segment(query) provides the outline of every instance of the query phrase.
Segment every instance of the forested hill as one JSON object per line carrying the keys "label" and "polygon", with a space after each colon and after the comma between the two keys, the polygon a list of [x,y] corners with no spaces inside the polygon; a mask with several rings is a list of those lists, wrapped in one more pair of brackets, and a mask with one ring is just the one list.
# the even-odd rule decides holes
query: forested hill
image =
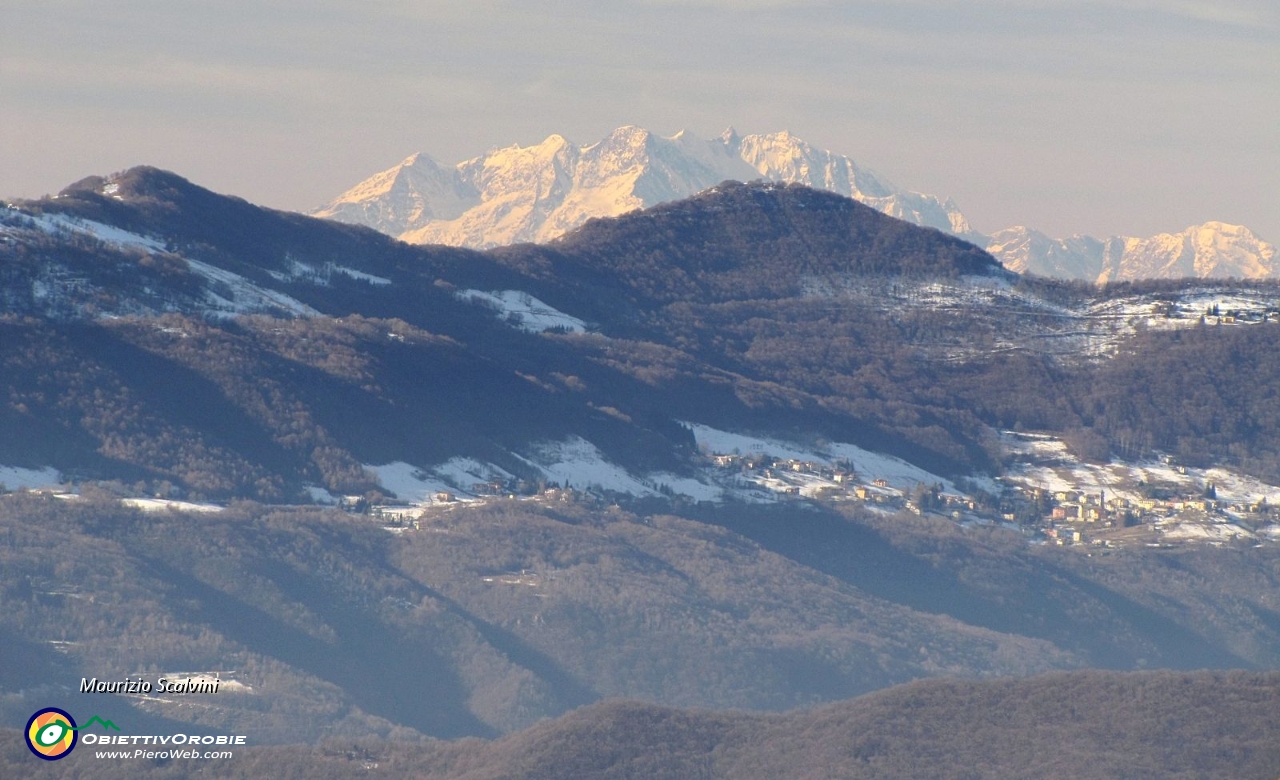
{"label": "forested hill", "polygon": [[[55,468],[82,478],[119,479],[192,497],[286,499],[307,482],[334,490],[368,489],[376,483],[360,476],[359,463],[402,461],[422,467],[463,455],[522,474],[509,453],[539,442],[580,436],[625,466],[681,472],[693,450],[676,419],[705,420],[736,429],[820,432],[905,457],[950,474],[991,466],[971,422],[957,418],[926,437],[895,435],[884,411],[851,415],[810,393],[764,376],[736,355],[690,353],[665,301],[700,306],[719,299],[793,299],[813,273],[845,279],[867,275],[946,275],[995,268],[989,257],[955,239],[893,220],[850,200],[797,187],[733,184],[657,211],[594,223],[553,247],[518,247],[490,253],[402,244],[370,230],[267,209],[210,192],[170,172],[140,167],[114,176],[84,178],[50,199],[18,204],[3,213],[0,284],[9,334],[4,343],[11,406],[0,416],[4,465]],[[467,291],[532,296],[555,312],[550,326],[530,322]],[[208,401],[194,406],[166,396],[165,386]],[[270,404],[254,401],[256,389],[273,388]],[[333,317],[363,317],[372,323],[329,323]],[[275,328],[254,315],[293,322]]]}
{"label": "forested hill", "polygon": [[209,261],[271,287],[273,271],[288,277],[295,273],[294,261],[321,270],[327,263],[359,269],[375,275],[401,278],[430,270],[471,269],[482,275],[502,273],[480,253],[448,247],[410,247],[373,230],[253,205],[237,197],[215,193],[171,172],[142,165],[110,177],[91,176],[68,186],[51,199],[20,203],[22,210],[66,215],[116,227],[138,235],[155,238],[174,254]]}
{"label": "forested hill", "polygon": [[692,198],[615,218],[597,219],[540,249],[528,245],[494,250],[491,255],[522,268],[546,267],[561,275],[593,275],[598,283],[616,288],[621,283],[640,303],[652,307],[679,301],[703,304],[758,299],[776,300],[801,296],[807,283],[831,279],[892,277],[956,279],[968,275],[1015,279],[991,256],[958,238],[892,218],[849,198],[797,185],[724,183]]}
{"label": "forested hill", "polygon": [[515,285],[604,320],[623,299],[650,309],[675,301],[702,303],[797,297],[811,280],[871,277],[954,278],[971,274],[1016,279],[988,254],[953,236],[894,219],[849,198],[797,185],[728,182],[694,197],[616,218],[596,219],[547,246],[521,245],[483,253],[443,246],[411,247],[368,229],[253,206],[239,198],[215,194],[171,172],[140,166],[108,179],[93,176],[72,184],[51,200],[22,203],[23,208],[87,219],[158,239],[173,252],[209,260],[270,286],[269,273],[291,275],[295,261],[314,268],[334,263],[392,279],[416,276],[484,289]]}
{"label": "forested hill", "polygon": [[234,759],[215,762],[165,761],[103,762],[83,747],[66,760],[35,767],[15,731],[0,732],[0,768],[34,778],[71,778],[92,766],[95,778],[150,780],[184,777],[195,770],[210,778],[298,776],[321,780],[365,775],[426,780],[609,780],[614,778],[775,780],[779,778],[869,780],[1024,780],[1028,778],[1194,780],[1273,780],[1280,772],[1280,683],[1273,674],[1131,674],[1075,673],[1014,682],[931,682],[910,684],[811,712],[771,716],[682,711],[626,702],[598,704],[494,742],[401,744],[369,740],[330,740],[318,747],[240,748]]}
{"label": "forested hill", "polygon": [[967,683],[940,681],[909,684],[808,713],[755,717],[682,712],[629,704],[604,704],[581,711],[492,744],[484,768],[462,777],[547,778],[644,777],[770,779],[872,778],[879,780],[1064,777],[1104,780],[1120,777],[1270,779],[1280,770],[1280,718],[1274,708],[1280,697],[1277,675],[1199,675],[1077,673],[1014,681]]}
{"label": "forested hill", "polygon": [[[1274,340],[1276,288],[1265,284],[1164,283],[1096,288],[1011,275],[979,249],[942,233],[900,222],[846,198],[793,185],[727,183],[687,200],[588,224],[546,246],[523,245],[484,252],[405,245],[367,229],[256,207],[150,167],[82,180],[51,199],[16,204],[0,212],[0,287],[8,404],[0,413],[0,465],[56,469],[212,497],[293,498],[306,482],[335,490],[374,485],[359,464],[401,462],[424,469],[461,455],[516,473],[537,445],[578,437],[629,469],[695,476],[696,450],[681,420],[791,440],[825,439],[897,456],[940,476],[996,475],[1003,466],[997,431],[1019,428],[1064,437],[1089,459],[1154,457],[1163,453],[1280,478],[1280,400],[1268,394],[1272,364],[1259,350]],[[165,393],[179,386],[229,413],[230,433]],[[1223,303],[1221,320],[1252,325],[1226,328],[1196,321]],[[1185,388],[1194,388],[1195,407],[1185,408]],[[11,443],[34,440],[41,445],[21,451]],[[209,348],[221,362],[199,358]]]}

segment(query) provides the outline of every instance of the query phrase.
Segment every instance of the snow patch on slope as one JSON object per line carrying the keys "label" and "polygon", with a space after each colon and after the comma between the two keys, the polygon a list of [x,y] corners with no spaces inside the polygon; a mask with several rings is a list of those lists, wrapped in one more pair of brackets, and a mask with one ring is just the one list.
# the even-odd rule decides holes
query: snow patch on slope
{"label": "snow patch on slope", "polygon": [[677,495],[688,497],[696,501],[703,501],[718,502],[723,500],[726,494],[725,489],[691,477],[685,477],[663,472],[658,472],[648,476],[646,482],[658,489],[666,489]]}
{"label": "snow patch on slope", "polygon": [[529,294],[518,290],[507,290],[488,292],[468,289],[456,293],[457,297],[463,300],[488,306],[496,311],[499,317],[511,325],[527,332],[539,333],[554,329],[577,333],[585,332],[586,324],[583,320],[560,311]]}
{"label": "snow patch on slope", "polygon": [[383,487],[392,492],[401,500],[410,503],[430,503],[434,494],[438,492],[453,492],[455,487],[442,479],[406,462],[398,461],[381,465],[364,464],[364,468],[375,473],[379,482]]}
{"label": "snow patch on slope", "polygon": [[[212,284],[205,291],[205,304],[213,314],[230,315],[268,311],[308,317],[319,316],[319,312],[289,296],[260,286],[240,275],[198,260],[182,257],[190,270]],[[5,229],[9,233],[17,233],[15,228],[34,229],[53,235],[71,233],[89,236],[118,248],[137,249],[150,254],[167,252],[164,241],[91,220],[55,213],[33,214],[22,213],[27,223],[13,222],[15,227]],[[39,301],[54,297],[55,291],[43,280],[34,280],[33,297]],[[357,275],[361,272],[334,266],[333,271]]]}
{"label": "snow patch on slope", "polygon": [[667,494],[679,496],[697,501],[721,501],[727,491],[705,479],[660,472],[638,476],[611,462],[592,443],[574,435],[561,442],[543,442],[533,446],[522,460],[537,470],[547,480],[576,490],[616,492],[639,497],[649,497]]}
{"label": "snow patch on slope", "polygon": [[91,220],[54,213],[24,215],[34,222],[37,228],[49,233],[63,231],[88,235],[118,247],[135,247],[151,252],[165,251],[164,243],[157,239],[144,236]]}
{"label": "snow patch on slope", "polygon": [[392,283],[389,278],[378,276],[347,267],[338,265],[329,265],[328,268],[334,273],[345,275],[358,281],[363,281],[376,286],[386,286]]}
{"label": "snow patch on slope", "polygon": [[658,492],[615,464],[609,462],[593,444],[579,437],[573,436],[562,442],[544,442],[532,447],[528,458],[521,458],[526,463],[538,469],[550,480],[575,489],[612,491],[638,496],[655,496]]}
{"label": "snow patch on slope", "polygon": [[1228,522],[1207,522],[1173,521],[1155,524],[1167,539],[1175,539],[1205,541],[1231,541],[1239,539],[1255,539],[1255,534],[1242,526]]}
{"label": "snow patch on slope", "polygon": [[482,483],[512,479],[513,475],[498,466],[465,457],[455,457],[444,463],[429,469],[433,474],[445,480],[461,491],[470,492],[477,483]]}
{"label": "snow patch on slope", "polygon": [[296,260],[291,260],[288,272],[268,271],[271,276],[279,281],[303,281],[321,286],[328,286],[333,275],[338,274],[344,275],[356,280],[364,281],[377,286],[386,286],[392,283],[390,279],[332,263],[326,263],[318,267]]}
{"label": "snow patch on slope", "polygon": [[777,458],[812,462],[832,466],[841,461],[847,461],[857,473],[871,479],[884,479],[892,488],[905,491],[919,484],[940,484],[949,492],[957,492],[956,486],[948,480],[895,457],[869,451],[852,444],[835,442],[826,442],[810,446],[774,439],[727,432],[697,423],[682,422],[693,434],[699,447],[715,454],[765,455]]}
{"label": "snow patch on slope", "polygon": [[173,511],[195,513],[215,513],[224,511],[224,507],[215,504],[197,503],[177,500],[150,498],[123,498],[122,503],[128,506],[140,509],[147,512]]}
{"label": "snow patch on slope", "polygon": [[306,317],[319,317],[320,312],[285,294],[264,288],[233,272],[196,260],[184,258],[192,271],[213,282],[221,292],[230,293],[229,298],[212,289],[206,291],[207,302],[215,313],[230,314],[252,313],[267,310],[283,310],[295,316]]}
{"label": "snow patch on slope", "polygon": [[457,500],[466,501],[475,499],[474,487],[479,483],[510,480],[514,476],[498,466],[465,457],[454,457],[442,464],[426,468],[421,468],[402,461],[379,465],[365,464],[365,468],[375,473],[381,485],[395,494],[399,500],[418,505],[434,503],[436,493],[449,493]]}

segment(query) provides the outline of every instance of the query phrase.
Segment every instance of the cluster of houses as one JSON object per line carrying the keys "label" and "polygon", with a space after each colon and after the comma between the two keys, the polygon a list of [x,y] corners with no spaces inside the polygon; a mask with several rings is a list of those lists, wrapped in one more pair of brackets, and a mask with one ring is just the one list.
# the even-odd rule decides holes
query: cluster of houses
{"label": "cluster of houses", "polygon": [[717,467],[729,471],[735,471],[754,483],[761,489],[792,497],[835,498],[845,496],[855,487],[856,475],[850,463],[840,463],[833,465],[792,458],[778,458],[759,453],[744,455],[736,454],[713,454],[710,459]]}
{"label": "cluster of houses", "polygon": [[473,505],[487,500],[524,498],[545,502],[572,503],[601,503],[600,496],[566,487],[546,487],[513,479],[474,484],[469,495],[462,497],[452,491],[437,491],[430,497],[430,501],[416,504],[377,504],[366,506],[365,511],[370,517],[391,529],[408,530],[419,530],[422,526],[422,521],[431,509],[447,509],[465,503]]}
{"label": "cluster of houses", "polygon": [[[1003,488],[998,496],[981,495],[982,500],[946,491],[939,485],[917,485],[907,490],[892,485],[884,478],[865,478],[848,462],[828,463],[756,453],[746,454],[708,454],[709,461],[722,470],[721,484],[730,482],[782,498],[859,502],[876,505],[883,511],[900,511],[949,517],[957,521],[1003,521],[1033,531],[1051,544],[1109,546],[1132,543],[1155,535],[1168,523],[1241,524],[1258,528],[1274,523],[1273,508],[1262,501],[1246,503],[1219,500],[1212,484],[1193,494],[1177,493],[1169,485],[1156,490],[1145,486],[1124,496],[1082,490],[1037,488],[1017,479],[1002,478]],[[547,502],[601,503],[607,499],[593,493],[509,479],[475,483],[462,498],[447,489],[436,492],[429,503],[408,506],[387,504],[367,507],[368,513],[386,526],[403,529],[420,528],[425,513],[445,510],[458,503],[521,497]]]}
{"label": "cluster of houses", "polygon": [[1187,519],[1210,523],[1244,523],[1257,526],[1270,524],[1272,508],[1263,500],[1252,502],[1230,502],[1217,500],[1214,487],[1210,483],[1202,493],[1128,498],[1117,496],[1107,497],[1105,490],[1094,493],[1071,490],[1052,490],[1022,485],[1009,485],[1000,504],[1002,520],[1032,526],[1054,544],[1064,545],[1089,543],[1098,546],[1110,546],[1124,538],[1150,532],[1168,520]]}
{"label": "cluster of houses", "polygon": [[1248,323],[1280,322],[1280,308],[1269,306],[1261,310],[1256,309],[1240,310],[1222,310],[1216,304],[1207,308],[1204,314],[1204,320],[1208,323],[1225,324]]}
{"label": "cluster of houses", "polygon": [[773,458],[766,455],[717,454],[710,457],[721,469],[732,470],[765,489],[783,494],[818,499],[861,501],[918,514],[944,515],[956,520],[988,520],[1012,523],[1036,532],[1053,545],[1117,546],[1153,534],[1166,522],[1190,520],[1212,524],[1241,524],[1260,527],[1273,523],[1272,508],[1263,500],[1243,503],[1219,500],[1212,483],[1202,491],[1180,494],[1172,490],[1146,490],[1150,494],[1131,497],[1069,489],[1053,490],[1029,486],[1010,480],[1004,481],[1004,490],[992,501],[981,503],[969,496],[944,492],[939,486],[919,485],[908,491],[893,488],[885,479],[864,480],[847,462],[831,465],[796,459]]}
{"label": "cluster of houses", "polygon": [[894,487],[884,478],[874,478],[868,482],[856,472],[852,464],[844,461],[829,464],[793,458],[777,458],[762,454],[717,454],[711,456],[714,464],[725,470],[733,471],[758,488],[788,497],[804,497],[821,500],[853,500],[878,504],[888,509],[904,509],[918,515],[927,512],[944,512],[958,519],[963,513],[979,511],[976,502],[967,496],[945,492],[938,486],[920,486],[909,494]]}

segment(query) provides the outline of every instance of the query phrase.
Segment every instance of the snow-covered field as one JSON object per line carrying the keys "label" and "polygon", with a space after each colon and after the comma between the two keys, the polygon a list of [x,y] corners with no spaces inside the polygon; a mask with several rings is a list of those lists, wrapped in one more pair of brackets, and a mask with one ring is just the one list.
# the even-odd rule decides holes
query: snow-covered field
{"label": "snow-covered field", "polygon": [[[183,257],[192,271],[212,283],[212,289],[206,290],[206,304],[212,314],[235,316],[242,313],[277,312],[306,317],[318,316],[319,312],[289,296],[260,286],[240,275],[204,262]],[[73,233],[89,236],[118,248],[134,248],[150,253],[161,253],[167,251],[163,241],[90,220],[59,214],[23,214],[19,217],[7,213],[0,223],[0,234],[19,235],[22,230],[37,230],[52,234]],[[377,284],[384,284],[390,281],[340,266],[326,266],[329,273],[342,273]],[[33,289],[36,298],[41,299],[50,294],[43,282],[36,280]]]}
{"label": "snow-covered field", "polygon": [[424,504],[433,502],[433,495],[438,492],[455,492],[457,487],[422,469],[402,461],[398,461],[382,465],[365,464],[365,468],[375,473],[381,485],[395,494],[400,500],[415,504]]}
{"label": "snow-covered field", "polygon": [[495,480],[507,480],[514,476],[500,467],[471,458],[455,457],[444,463],[431,469],[434,474],[449,482],[458,488],[468,491],[477,483],[483,483]]}
{"label": "snow-covered field", "polygon": [[173,511],[199,513],[214,513],[223,511],[224,507],[212,504],[153,498],[124,498],[121,503],[146,511]]}
{"label": "snow-covered field", "polygon": [[1214,522],[1175,520],[1156,524],[1165,539],[1176,540],[1222,542],[1240,539],[1249,540],[1256,538],[1255,534],[1242,526],[1229,522]]}
{"label": "snow-covered field", "polygon": [[[852,444],[831,442],[808,446],[780,440],[722,431],[699,423],[682,422],[693,434],[700,448],[711,454],[767,455],[775,458],[808,461],[832,467],[839,461],[848,461],[862,480],[869,482],[875,479],[883,479],[893,488],[900,491],[908,490],[919,484],[941,484],[947,492],[957,492],[956,486],[946,479],[897,458],[869,451]],[[824,484],[836,484],[823,480]]]}
{"label": "snow-covered field", "polygon": [[506,290],[490,292],[469,289],[458,292],[457,297],[463,300],[487,305],[494,309],[500,318],[527,332],[538,333],[557,328],[579,333],[586,331],[586,324],[583,320],[560,311],[529,294],[518,290]]}
{"label": "snow-covered field", "polygon": [[646,481],[656,488],[665,488],[677,495],[688,497],[696,501],[705,501],[718,502],[724,499],[727,492],[725,488],[710,484],[710,480],[704,481],[689,477],[683,477],[676,475],[662,472],[658,472],[648,476]]}
{"label": "snow-covered field", "polygon": [[219,285],[221,289],[231,294],[230,299],[210,290],[205,291],[208,302],[214,313],[237,314],[277,310],[282,310],[295,316],[306,317],[321,316],[318,311],[285,294],[264,288],[233,272],[199,261],[185,258],[192,271]]}
{"label": "snow-covered field", "polygon": [[365,464],[365,468],[375,473],[381,485],[394,493],[398,499],[416,505],[436,504],[436,493],[449,493],[458,501],[474,500],[477,496],[474,490],[476,484],[510,479],[514,476],[499,467],[470,458],[456,457],[444,463],[422,469],[406,462],[397,462],[381,465]]}
{"label": "snow-covered field", "polygon": [[89,235],[101,241],[119,247],[135,247],[151,252],[165,251],[164,243],[157,239],[144,236],[98,222],[57,213],[37,214],[27,214],[22,214],[34,224],[35,228],[48,233],[69,232]]}
{"label": "snow-covered field", "polygon": [[[579,437],[571,437],[563,441],[541,442],[531,446],[522,454],[512,454],[546,482],[583,491],[622,493],[642,497],[660,495],[664,488],[672,493],[700,501],[720,501],[725,491],[708,480],[660,472],[638,476],[611,462],[593,444]],[[495,481],[506,482],[515,478],[513,474],[495,465],[471,458],[455,457],[442,464],[420,468],[404,462],[365,466],[377,475],[380,483],[403,501],[417,505],[432,504],[436,493],[449,492],[458,502],[480,499],[475,486]]]}
{"label": "snow-covered field", "polygon": [[656,495],[656,491],[621,467],[608,461],[594,445],[576,435],[564,441],[543,443],[533,447],[528,458],[521,459],[536,467],[550,480],[575,489],[592,489],[612,491],[638,496]]}

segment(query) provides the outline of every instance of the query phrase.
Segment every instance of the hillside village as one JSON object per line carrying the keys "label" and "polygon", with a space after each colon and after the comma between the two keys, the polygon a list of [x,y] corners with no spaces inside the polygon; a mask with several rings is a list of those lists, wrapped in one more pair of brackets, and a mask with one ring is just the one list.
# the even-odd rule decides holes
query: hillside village
{"label": "hillside village", "polygon": [[[1004,438],[1013,462],[1003,478],[958,484],[917,472],[908,464],[863,451],[864,458],[833,458],[777,442],[747,439],[746,446],[708,448],[702,435],[705,480],[720,487],[721,499],[755,502],[791,501],[852,502],[877,513],[945,517],[962,524],[1000,524],[1023,531],[1032,543],[1075,548],[1172,547],[1190,544],[1229,545],[1280,542],[1280,489],[1221,469],[1197,469],[1177,464],[1172,457],[1139,466],[1118,463],[1087,465],[1071,456],[1060,440],[1045,435],[1005,433]],[[512,478],[473,483],[467,490],[438,490],[418,504],[401,502],[367,507],[368,513],[396,531],[429,528],[433,517],[462,505],[499,500],[609,504],[636,498],[598,487],[530,483]],[[670,489],[657,492],[674,501],[695,500]],[[731,440],[719,444],[741,444],[733,434],[712,433]]]}
{"label": "hillside village", "polygon": [[[773,503],[782,501],[851,503],[883,515],[907,514],[945,518],[961,524],[1000,524],[1025,533],[1031,543],[1072,548],[1173,547],[1191,544],[1250,545],[1280,542],[1280,488],[1223,469],[1186,467],[1170,456],[1140,464],[1089,464],[1074,457],[1060,439],[1040,434],[1005,432],[1000,437],[1007,456],[1005,476],[952,482],[897,459],[835,442],[813,447],[725,432],[691,423],[704,465],[697,478],[660,474],[638,479],[606,461],[584,441],[560,447],[538,466],[546,479],[520,479],[494,466],[459,457],[430,471],[398,463],[373,468],[389,492],[336,497],[319,488],[309,488],[311,500],[371,519],[392,533],[431,529],[432,520],[459,508],[499,501],[560,502],[601,506],[648,501]],[[55,470],[0,469],[0,485],[16,488],[34,487],[68,500],[79,498],[78,486],[61,484]],[[218,512],[222,506],[167,498],[127,496],[122,501],[144,511]]]}

